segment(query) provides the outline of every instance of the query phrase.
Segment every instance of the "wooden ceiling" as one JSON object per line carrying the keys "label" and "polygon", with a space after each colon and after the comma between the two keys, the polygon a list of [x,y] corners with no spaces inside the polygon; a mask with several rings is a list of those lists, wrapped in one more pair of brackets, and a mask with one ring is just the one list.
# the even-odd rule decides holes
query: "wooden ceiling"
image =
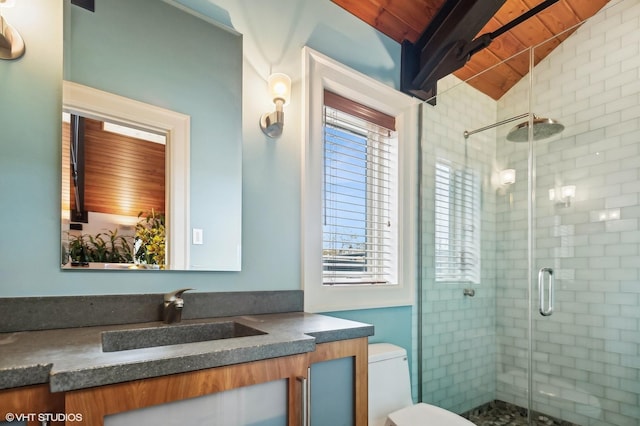
{"label": "wooden ceiling", "polygon": [[[472,56],[469,62],[453,74],[461,79],[466,80],[528,48],[539,44],[561,33],[557,38],[535,49],[535,62],[542,60],[546,56],[575,30],[566,30],[587,19],[600,10],[610,0],[560,0],[551,6],[497,38],[485,49]],[[415,43],[447,0],[331,0],[336,4],[374,27],[381,32],[400,43],[405,40]],[[469,84],[496,100],[504,94],[528,72],[528,55],[520,55],[506,63],[495,67],[470,81]],[[491,33],[544,1],[542,0],[507,0],[504,4],[478,34]]]}

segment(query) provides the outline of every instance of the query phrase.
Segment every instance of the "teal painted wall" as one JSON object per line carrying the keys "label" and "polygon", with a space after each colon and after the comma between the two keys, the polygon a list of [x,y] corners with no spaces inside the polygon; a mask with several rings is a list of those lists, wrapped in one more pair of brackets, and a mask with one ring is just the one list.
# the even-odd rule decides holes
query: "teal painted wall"
{"label": "teal painted wall", "polygon": [[350,311],[330,312],[325,313],[325,314],[345,319],[362,322],[374,325],[375,329],[375,335],[369,338],[369,343],[376,343],[387,342],[405,348],[409,358],[409,365],[412,366],[413,352],[412,317],[414,309],[410,306],[403,306],[378,309],[354,310]]}
{"label": "teal painted wall", "polygon": [[[201,291],[287,290],[300,288],[300,149],[299,145],[300,113],[287,106],[285,133],[281,139],[271,140],[263,136],[257,125],[259,115],[270,109],[263,84],[265,79],[251,64],[251,58],[245,58],[243,91],[254,95],[244,96],[243,161],[243,272],[105,272],[95,271],[77,272],[61,271],[58,264],[59,250],[60,121],[63,54],[62,2],[35,0],[31,2],[19,2],[7,19],[23,34],[27,47],[27,54],[17,62],[0,61],[1,90],[0,95],[0,126],[2,133],[0,144],[0,185],[2,196],[0,215],[4,236],[0,241],[0,296],[21,296],[163,292],[187,283]],[[399,60],[399,48],[334,5],[324,5],[321,11],[326,17],[316,15],[317,25],[307,36],[313,47],[328,55],[344,59],[350,44],[358,46],[365,41],[359,38],[350,42],[350,34],[369,34],[372,46],[381,45],[386,52],[395,47],[394,57]],[[375,324],[376,334],[370,341],[388,341],[411,350],[411,307],[392,308],[330,313],[335,316]],[[349,65],[365,73],[375,69],[375,74],[386,74],[381,79],[394,82],[400,68],[379,66],[374,57],[369,65],[359,63],[363,58],[352,54]],[[293,43],[290,49],[299,62],[286,72],[300,76],[300,46]],[[299,77],[294,82],[293,104],[299,100]],[[346,24],[341,33],[328,24],[337,20]],[[252,52],[256,46],[245,46],[245,52]],[[180,73],[179,64],[168,62],[167,67],[175,66]]]}
{"label": "teal painted wall", "polygon": [[[61,88],[63,69],[63,1],[34,0],[20,3],[6,13],[7,18],[21,33],[27,45],[27,54],[18,61],[0,61],[0,182],[2,238],[0,242],[0,297],[59,295],[142,293],[168,291],[185,284],[203,291],[287,290],[300,288],[300,139],[301,130],[300,101],[301,47],[305,44],[383,82],[398,87],[400,46],[329,2],[312,0],[279,2],[292,5],[281,13],[286,25],[259,25],[259,15],[269,16],[273,1],[254,2],[251,11],[241,14],[243,8],[232,1],[226,10],[230,20],[243,35],[243,181],[242,190],[243,264],[241,272],[66,271],[59,269]],[[331,313],[335,316],[372,323],[376,328],[376,335],[370,341],[388,341],[407,348],[411,354],[411,307],[392,308]],[[286,120],[284,136],[277,140],[266,139],[258,127],[260,114],[274,109],[266,94],[266,79],[270,70],[289,73],[293,79],[292,103],[285,108]]]}
{"label": "teal painted wall", "polygon": [[328,312],[324,314],[350,320],[364,322],[375,326],[375,335],[369,338],[370,343],[388,342],[397,345],[406,349],[411,358],[412,338],[411,322],[412,320],[412,307],[408,306],[377,309],[372,309],[332,312]]}
{"label": "teal painted wall", "polygon": [[63,284],[65,279],[59,268],[60,245],[59,240],[60,214],[60,163],[62,51],[62,4],[48,0],[36,0],[28,2],[18,2],[15,8],[3,10],[3,17],[21,33],[26,45],[26,54],[17,61],[0,61],[0,181],[0,224],[2,236],[0,240],[0,292],[3,296],[32,295],[62,291],[68,293],[73,292]]}
{"label": "teal painted wall", "polygon": [[[211,24],[159,0],[96,0],[96,13],[74,6],[67,6],[65,14],[64,79],[188,115],[190,119],[190,226],[204,230],[204,245],[190,245],[189,265],[202,270],[213,269],[234,270],[240,241],[242,129],[242,36]],[[120,29],[114,32],[114,21]]]}
{"label": "teal painted wall", "polygon": [[[258,17],[268,17],[275,1],[257,2],[243,16],[242,2],[231,2],[226,9],[231,21],[243,35],[243,170],[242,201],[243,255],[241,272],[177,272],[60,271],[59,220],[61,83],[63,71],[63,1],[36,0],[18,3],[3,14],[18,29],[25,40],[28,52],[18,61],[0,61],[0,129],[0,185],[2,201],[0,216],[3,237],[0,241],[0,296],[26,296],[97,294],[118,294],[168,291],[183,283],[202,291],[238,291],[300,289],[300,147],[301,121],[299,105],[300,99],[301,47],[306,44],[386,83],[398,86],[400,46],[377,32],[330,2],[290,1],[292,7],[281,11],[280,17],[286,25],[259,25]],[[293,79],[292,102],[285,109],[286,116],[285,133],[279,140],[272,140],[263,135],[257,123],[262,114],[274,108],[266,94],[266,80],[270,70],[289,73]]]}

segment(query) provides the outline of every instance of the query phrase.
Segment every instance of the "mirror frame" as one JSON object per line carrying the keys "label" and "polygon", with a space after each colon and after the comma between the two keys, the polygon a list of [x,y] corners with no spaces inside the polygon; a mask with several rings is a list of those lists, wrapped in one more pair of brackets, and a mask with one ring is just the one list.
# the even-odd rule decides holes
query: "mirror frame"
{"label": "mirror frame", "polygon": [[[167,138],[165,167],[168,183],[165,188],[165,202],[167,206],[166,225],[166,247],[168,270],[188,270],[190,255],[189,233],[190,227],[190,178],[189,174],[190,152],[190,116],[69,81],[63,81],[63,111],[94,119],[113,122],[118,124],[158,133],[166,134]],[[66,271],[76,269],[61,268]]]}

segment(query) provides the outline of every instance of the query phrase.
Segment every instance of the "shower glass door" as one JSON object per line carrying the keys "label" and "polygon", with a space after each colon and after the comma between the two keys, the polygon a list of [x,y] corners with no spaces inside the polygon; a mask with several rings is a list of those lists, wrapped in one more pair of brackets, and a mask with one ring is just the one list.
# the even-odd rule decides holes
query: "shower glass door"
{"label": "shower glass door", "polygon": [[[424,104],[421,111],[420,244],[417,391],[420,400],[459,413],[480,424],[494,416],[498,424],[523,425],[638,426],[640,422],[640,88],[640,5],[637,1],[613,0],[597,15],[561,36],[513,57],[495,67],[506,76],[517,72],[524,77],[513,82],[497,78],[493,88],[479,85],[472,76],[449,76],[439,82],[436,105]],[[537,117],[555,119],[565,127],[559,134],[544,126],[547,137],[533,141],[534,127],[520,143],[508,139],[509,131],[523,122],[533,123]],[[510,89],[501,92],[503,83]]]}
{"label": "shower glass door", "polygon": [[[528,143],[503,142],[509,129],[529,117],[529,86],[525,78],[514,85],[506,102],[502,101],[505,82],[498,78],[487,88],[487,81],[460,75],[439,80],[435,105],[423,104],[421,115],[421,250],[419,318],[419,377],[421,400],[460,414],[479,424],[486,418],[510,416],[521,425],[527,423],[528,341],[527,189]],[[498,76],[519,74],[525,76],[529,71],[529,52],[523,52],[496,66],[492,71]]]}
{"label": "shower glass door", "polygon": [[[629,31],[610,30],[640,17],[640,2],[622,1],[608,6],[606,12],[585,23],[547,57],[535,65],[532,76],[532,111],[559,120],[566,127],[560,134],[532,143],[533,163],[533,243],[531,279],[532,354],[531,403],[533,424],[545,424],[545,418],[550,416],[582,426],[636,426],[640,424],[640,252],[640,120],[640,87],[638,83],[640,34],[637,24]],[[551,40],[532,51],[532,57],[537,58],[558,44],[558,40]]]}

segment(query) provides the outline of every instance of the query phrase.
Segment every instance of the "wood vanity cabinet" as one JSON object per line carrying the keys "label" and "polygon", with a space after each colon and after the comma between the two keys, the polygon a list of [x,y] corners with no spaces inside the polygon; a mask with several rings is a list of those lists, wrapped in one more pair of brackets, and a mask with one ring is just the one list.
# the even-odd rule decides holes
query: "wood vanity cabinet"
{"label": "wood vanity cabinet", "polygon": [[[0,421],[9,420],[12,415],[16,420],[25,419],[28,426],[39,426],[42,424],[38,415],[55,414],[60,414],[65,412],[64,405],[64,395],[61,393],[50,393],[48,384],[41,384],[10,389],[0,390]],[[55,425],[60,425],[64,423],[54,421],[48,424]],[[17,417],[21,415],[25,417]]]}
{"label": "wood vanity cabinet", "polygon": [[[353,426],[366,426],[368,414],[368,340],[364,337],[318,344],[314,352],[307,353],[201,370],[58,393],[51,393],[47,384],[0,390],[0,421],[5,421],[7,413],[29,415],[27,425],[32,426],[41,425],[37,413],[73,413],[82,415],[82,421],[66,421],[67,426],[85,425],[94,426],[102,425],[105,416],[239,388],[283,379],[287,381],[287,426],[303,426],[303,419],[308,417],[308,409],[313,410],[303,398],[307,394],[303,386],[313,365],[327,361],[351,359],[353,377],[342,385],[354,386],[352,390],[343,390],[353,395]],[[55,421],[48,424],[65,424]]]}
{"label": "wood vanity cabinet", "polygon": [[302,416],[299,409],[302,405],[301,397],[302,393],[296,378],[305,376],[307,369],[307,354],[301,354],[220,367],[132,381],[73,391],[65,392],[65,411],[82,413],[86,425],[102,425],[104,416],[201,396],[247,386],[288,378],[288,412],[289,426],[299,424],[294,421]]}
{"label": "wood vanity cabinet", "polygon": [[[352,363],[351,371],[353,375],[351,382],[353,387],[352,392],[343,389],[342,391],[353,395],[353,403],[352,412],[354,417],[350,423],[356,426],[366,426],[368,423],[368,338],[361,338],[317,344],[314,352],[309,353],[310,366],[324,362],[345,359],[350,359]],[[312,413],[314,412],[313,395],[312,391],[311,396],[310,409]],[[313,382],[315,376],[311,373],[310,382]],[[337,382],[334,386],[340,386],[346,384]],[[323,426],[314,424],[312,421],[310,426]]]}
{"label": "wood vanity cabinet", "polygon": [[[353,361],[353,380],[354,426],[366,426],[368,413],[368,380],[367,337],[353,339],[317,344],[314,352],[251,362],[121,383],[71,391],[64,393],[64,412],[69,413],[82,413],[83,419],[82,424],[94,426],[103,424],[104,416],[206,395],[214,393],[283,379],[287,379],[287,426],[302,426],[306,405],[302,378],[306,379],[310,366],[315,363],[350,357]],[[69,426],[79,424],[68,422]]]}

